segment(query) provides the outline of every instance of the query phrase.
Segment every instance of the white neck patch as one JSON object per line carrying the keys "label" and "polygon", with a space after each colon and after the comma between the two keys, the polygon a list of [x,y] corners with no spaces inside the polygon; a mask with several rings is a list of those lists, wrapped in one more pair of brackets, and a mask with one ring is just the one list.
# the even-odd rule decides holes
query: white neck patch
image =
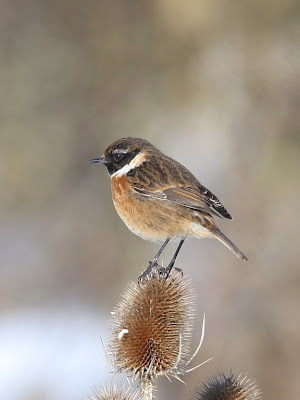
{"label": "white neck patch", "polygon": [[115,172],[111,175],[111,178],[115,177],[119,178],[124,175],[128,173],[131,170],[139,166],[145,161],[146,161],[146,157],[144,153],[138,153],[129,163],[124,165],[122,168]]}

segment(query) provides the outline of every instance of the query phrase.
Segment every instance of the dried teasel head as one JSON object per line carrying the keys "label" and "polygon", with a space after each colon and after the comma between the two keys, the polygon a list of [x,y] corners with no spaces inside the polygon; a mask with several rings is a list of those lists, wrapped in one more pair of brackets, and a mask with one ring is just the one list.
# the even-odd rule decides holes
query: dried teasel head
{"label": "dried teasel head", "polygon": [[130,392],[130,390],[124,390],[118,391],[116,387],[114,386],[107,389],[104,387],[100,389],[96,390],[94,396],[89,397],[85,400],[138,400],[137,396],[137,392],[133,393]]}
{"label": "dried teasel head", "polygon": [[152,273],[139,285],[132,282],[124,294],[122,300],[117,306],[112,314],[110,336],[109,334],[107,353],[108,359],[118,372],[129,372],[133,377],[138,378],[142,381],[153,381],[158,375],[172,376],[177,377],[184,372],[190,352],[191,333],[195,316],[194,307],[195,301],[190,282],[179,273],[168,276]]}
{"label": "dried teasel head", "polygon": [[231,373],[227,377],[224,373],[217,375],[210,378],[205,382],[201,384],[200,388],[196,390],[196,395],[195,400],[257,400],[261,399],[260,392],[257,387],[253,382],[248,379],[247,375],[242,376],[241,373],[239,376],[235,376]]}

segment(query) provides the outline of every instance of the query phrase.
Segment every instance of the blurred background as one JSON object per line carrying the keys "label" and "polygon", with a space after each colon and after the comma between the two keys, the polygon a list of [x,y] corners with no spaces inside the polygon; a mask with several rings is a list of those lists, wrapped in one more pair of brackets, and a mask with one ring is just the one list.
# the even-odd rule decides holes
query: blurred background
{"label": "blurred background", "polygon": [[[109,176],[102,166],[88,164],[91,158],[101,156],[108,145],[119,137],[136,136],[147,139],[164,152],[186,165],[202,183],[215,193],[234,217],[233,221],[219,221],[220,228],[249,256],[250,264],[243,263],[217,241],[191,239],[184,245],[177,263],[192,279],[197,295],[197,321],[194,334],[195,348],[200,337],[203,312],[207,317],[206,338],[194,364],[213,357],[212,361],[185,377],[187,386],[161,378],[157,399],[192,398],[195,386],[215,372],[245,373],[259,385],[265,399],[297,399],[300,392],[299,365],[300,338],[299,207],[300,188],[299,79],[299,24],[296,15],[296,0],[254,0],[213,2],[209,0],[155,0],[144,2],[133,0],[40,1],[0,0],[0,183],[0,398],[7,400],[25,400],[84,399],[95,388],[114,381],[101,345],[107,334],[109,316],[129,281],[137,278],[158,249],[158,244],[144,241],[130,233],[115,212],[111,199]],[[167,263],[176,247],[172,243],[162,259]]]}

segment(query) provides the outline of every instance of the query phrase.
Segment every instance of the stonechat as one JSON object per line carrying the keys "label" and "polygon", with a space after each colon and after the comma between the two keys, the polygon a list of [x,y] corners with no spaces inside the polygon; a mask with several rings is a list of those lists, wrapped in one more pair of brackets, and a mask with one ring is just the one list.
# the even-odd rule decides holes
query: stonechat
{"label": "stonechat", "polygon": [[111,178],[111,186],[113,203],[120,217],[131,231],[142,238],[147,240],[164,242],[162,246],[154,258],[150,263],[147,269],[148,273],[156,263],[160,255],[170,239],[180,239],[177,249],[168,267],[169,272],[173,267],[177,256],[183,243],[187,236],[215,238],[221,242],[237,256],[243,260],[248,261],[244,253],[222,233],[215,223],[214,217],[228,219],[232,218],[216,196],[202,185],[190,171],[178,162],[164,154],[146,140],[132,137],[128,137],[117,140],[105,150],[103,157],[91,159],[91,163],[101,163],[105,165]]}

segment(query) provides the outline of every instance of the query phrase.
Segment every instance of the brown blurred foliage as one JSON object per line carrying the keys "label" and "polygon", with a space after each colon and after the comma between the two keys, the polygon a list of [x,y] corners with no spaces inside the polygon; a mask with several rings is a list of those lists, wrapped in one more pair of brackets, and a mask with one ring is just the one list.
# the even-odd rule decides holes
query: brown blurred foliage
{"label": "brown blurred foliage", "polygon": [[[246,372],[257,381],[265,399],[295,398],[300,389],[297,377],[300,319],[298,310],[300,297],[298,210],[300,192],[299,77],[299,59],[297,52],[299,28],[295,1],[283,0],[263,1],[156,0],[144,2],[134,0],[38,1],[2,0],[0,16],[0,122],[1,193],[0,198],[0,308],[6,310],[65,301],[70,298],[77,298],[95,307],[111,309],[128,280],[136,278],[157,249],[157,245],[145,242],[130,233],[116,215],[110,197],[109,178],[104,170],[88,163],[89,159],[100,155],[113,140],[123,136],[143,137],[190,168],[198,178],[216,194],[234,216],[234,222],[220,225],[249,257],[250,263],[247,267],[216,242],[191,240],[182,250],[178,264],[199,289],[199,313],[207,313],[207,333],[203,356],[214,357],[214,362],[188,379],[189,388],[217,369]],[[166,385],[164,399],[173,399],[172,385]],[[175,384],[176,393],[184,396],[187,388]]]}

